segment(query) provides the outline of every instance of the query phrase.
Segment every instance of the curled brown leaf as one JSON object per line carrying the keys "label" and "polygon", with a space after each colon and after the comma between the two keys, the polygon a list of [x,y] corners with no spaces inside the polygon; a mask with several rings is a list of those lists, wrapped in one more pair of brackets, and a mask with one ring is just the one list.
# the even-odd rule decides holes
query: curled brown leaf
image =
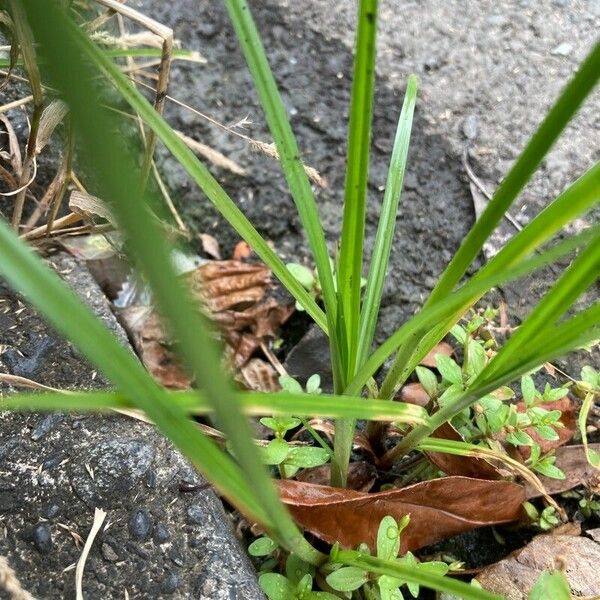
{"label": "curled brown leaf", "polygon": [[343,548],[352,548],[363,542],[368,544],[371,549],[375,548],[379,523],[384,516],[389,515],[398,520],[408,514],[411,518],[408,527],[403,531],[401,551],[413,550],[462,532],[479,527],[518,520],[522,515],[522,503],[525,499],[524,487],[505,481],[490,481],[461,477],[447,477],[414,484],[404,488],[370,494],[357,491],[288,480],[278,481],[280,496],[297,522],[304,528],[319,538],[332,544],[338,541]]}

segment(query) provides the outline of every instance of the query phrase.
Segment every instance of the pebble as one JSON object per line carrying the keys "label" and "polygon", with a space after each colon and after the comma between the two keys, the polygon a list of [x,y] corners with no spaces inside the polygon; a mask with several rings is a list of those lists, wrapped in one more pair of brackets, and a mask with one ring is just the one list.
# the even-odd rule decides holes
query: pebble
{"label": "pebble", "polygon": [[59,451],[52,454],[46,458],[42,464],[42,471],[49,470],[59,465],[67,456],[64,452]]}
{"label": "pebble", "polygon": [[168,555],[172,562],[179,567],[183,567],[185,563],[185,559],[181,550],[177,545],[174,545],[169,552]]}
{"label": "pebble", "polygon": [[160,544],[167,542],[171,538],[170,533],[164,523],[158,523],[155,528],[154,533],[154,539],[155,543]]}
{"label": "pebble", "polygon": [[161,584],[160,589],[163,594],[171,594],[175,592],[179,586],[179,578],[176,573],[169,572],[166,577]]}
{"label": "pebble", "polygon": [[563,42],[551,50],[551,54],[557,56],[563,56],[565,57],[570,55],[573,50],[573,45],[567,42]]}
{"label": "pebble", "polygon": [[53,503],[48,506],[44,512],[44,517],[48,518],[49,519],[53,519],[58,516],[61,512],[62,511],[61,507],[57,504]]}
{"label": "pebble", "polygon": [[32,440],[37,441],[48,434],[54,427],[64,419],[64,414],[59,412],[47,414],[37,422],[32,431],[30,436]]}
{"label": "pebble", "polygon": [[129,522],[129,530],[132,537],[140,540],[145,539],[150,535],[152,528],[152,522],[150,513],[144,509],[138,509],[133,512]]}
{"label": "pebble", "polygon": [[195,524],[201,524],[205,522],[206,518],[204,510],[198,505],[190,505],[187,510],[188,522]]}
{"label": "pebble", "polygon": [[103,543],[101,547],[101,552],[104,559],[110,562],[115,562],[118,560],[118,556],[114,549],[107,543]]}
{"label": "pebble", "polygon": [[53,546],[51,531],[49,525],[46,523],[40,523],[35,526],[32,532],[32,540],[35,547],[41,554],[45,554],[49,553]]}
{"label": "pebble", "polygon": [[464,135],[467,139],[472,140],[477,137],[479,120],[477,116],[473,114],[469,114],[465,119],[462,126],[462,130]]}

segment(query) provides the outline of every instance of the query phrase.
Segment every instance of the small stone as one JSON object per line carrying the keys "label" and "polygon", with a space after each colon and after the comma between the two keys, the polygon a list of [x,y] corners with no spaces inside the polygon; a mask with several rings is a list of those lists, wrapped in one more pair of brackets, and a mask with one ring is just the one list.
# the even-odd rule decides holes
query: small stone
{"label": "small stone", "polygon": [[153,489],[156,487],[156,473],[153,469],[149,469],[146,473],[145,475],[146,485],[148,488]]}
{"label": "small stone", "polygon": [[40,523],[35,526],[32,532],[32,540],[35,547],[41,554],[48,554],[52,548],[52,537],[50,528],[47,523]]}
{"label": "small stone", "polygon": [[180,567],[184,566],[185,562],[183,554],[181,550],[177,545],[173,545],[171,549],[168,554],[169,557],[174,564]]}
{"label": "small stone", "polygon": [[129,522],[129,530],[132,537],[140,540],[145,539],[150,535],[152,528],[152,522],[150,513],[144,509],[138,509],[133,512]]}
{"label": "small stone", "polygon": [[46,415],[37,422],[31,433],[31,440],[37,441],[49,433],[56,425],[62,421],[64,417],[63,413],[58,412],[56,413],[51,413]]}
{"label": "small stone", "polygon": [[103,543],[101,547],[101,552],[104,559],[110,562],[115,562],[118,560],[118,556],[114,549],[107,543]]}
{"label": "small stone", "polygon": [[563,56],[565,57],[571,54],[573,48],[572,44],[567,42],[563,42],[557,46],[552,50],[551,49],[551,54],[557,56]]}
{"label": "small stone", "polygon": [[469,114],[465,119],[463,123],[462,130],[464,135],[467,139],[472,140],[477,137],[478,129],[478,124],[479,122],[477,116],[473,114]]}
{"label": "small stone", "polygon": [[190,523],[197,524],[203,524],[206,520],[206,516],[203,510],[200,506],[196,505],[191,505],[187,510],[188,520]]}
{"label": "small stone", "polygon": [[45,458],[44,462],[42,464],[42,471],[49,470],[57,466],[67,457],[65,453],[61,451],[59,451],[52,454]]}
{"label": "small stone", "polygon": [[48,506],[44,512],[43,516],[49,519],[53,519],[57,517],[62,511],[61,507],[58,505],[54,503],[52,503],[52,504]]}
{"label": "small stone", "polygon": [[167,542],[171,538],[170,533],[164,523],[158,523],[155,528],[154,533],[154,539],[155,543],[160,544]]}
{"label": "small stone", "polygon": [[179,585],[179,579],[176,573],[169,572],[166,577],[161,584],[160,591],[164,594],[170,594],[174,593],[177,589]]}

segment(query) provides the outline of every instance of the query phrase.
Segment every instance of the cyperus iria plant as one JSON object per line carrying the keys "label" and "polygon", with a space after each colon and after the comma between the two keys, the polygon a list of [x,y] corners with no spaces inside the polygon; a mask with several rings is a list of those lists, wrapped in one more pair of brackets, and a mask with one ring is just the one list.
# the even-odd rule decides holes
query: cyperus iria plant
{"label": "cyperus iria plant", "polygon": [[[468,598],[497,598],[493,594],[409,563],[355,551],[336,550],[330,558],[312,546],[292,521],[265,469],[244,413],[289,417],[320,416],[336,418],[332,466],[332,484],[345,486],[356,419],[401,422],[408,432],[386,457],[389,463],[428,443],[430,433],[488,394],[552,358],[600,338],[600,303],[596,303],[573,315],[572,306],[596,280],[600,271],[600,225],[551,243],[571,221],[583,215],[600,200],[600,164],[591,167],[553,201],[481,269],[465,281],[463,277],[485,242],[600,77],[600,44],[595,46],[553,105],[439,279],[423,309],[374,351],[372,345],[393,238],[417,92],[416,77],[407,79],[372,256],[367,266],[363,258],[369,153],[374,89],[377,0],[360,0],[351,99],[342,229],[333,269],[314,195],[249,7],[244,0],[224,0],[253,78],[316,265],[323,306],[298,282],[225,191],[108,56],[80,30],[59,0],[10,2],[22,27],[30,28],[44,82],[68,104],[78,154],[97,186],[92,192],[107,202],[127,239],[130,257],[152,287],[156,302],[178,343],[182,359],[196,374],[199,390],[172,394],[160,388],[128,352],[4,222],[0,223],[0,273],[66,336],[113,382],[116,391],[62,394],[21,394],[2,400],[4,408],[96,410],[131,406],[143,410],[232,504],[265,528],[274,543],[325,574],[349,567],[414,586],[422,585]],[[145,190],[140,165],[117,143],[118,119],[98,103],[98,74],[115,89],[188,172],[207,197],[267,265],[329,339],[335,394],[314,396],[285,390],[274,394],[236,392],[225,373],[218,372],[219,352],[170,262],[170,249],[148,208],[151,192]],[[467,310],[494,286],[522,276],[556,260],[574,254],[574,260],[498,353],[432,416],[415,406],[388,401],[415,370],[420,361],[453,327]],[[189,415],[210,413],[229,440],[230,454],[217,447],[195,427]],[[394,357],[375,398],[361,398],[365,387],[389,357]],[[312,578],[303,580],[303,594],[312,584]],[[362,291],[363,269],[368,279]]]}

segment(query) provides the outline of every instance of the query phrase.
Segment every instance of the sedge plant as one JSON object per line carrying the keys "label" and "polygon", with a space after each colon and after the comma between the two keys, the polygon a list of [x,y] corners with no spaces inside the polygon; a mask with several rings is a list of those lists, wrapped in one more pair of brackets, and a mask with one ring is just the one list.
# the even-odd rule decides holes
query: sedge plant
{"label": "sedge plant", "polygon": [[[409,433],[385,457],[390,463],[414,449],[431,447],[430,433],[490,392],[522,376],[544,362],[600,338],[600,303],[574,313],[573,305],[596,280],[600,271],[600,229],[597,225],[575,235],[564,235],[562,229],[600,201],[600,164],[591,167],[554,200],[473,277],[463,278],[484,243],[600,78],[600,44],[596,44],[554,104],[444,272],[422,310],[373,351],[372,346],[392,244],[417,95],[417,78],[409,76],[398,123],[376,237],[369,265],[364,264],[364,240],[370,137],[374,91],[377,0],[360,0],[351,99],[342,229],[333,267],[315,199],[257,28],[245,0],[224,0],[250,70],[316,266],[322,305],[295,277],[206,168],[118,68],[112,57],[91,41],[73,21],[63,2],[48,0],[41,11],[37,0],[23,0],[18,15],[20,26],[30,28],[41,75],[68,106],[78,155],[97,186],[93,192],[107,202],[126,238],[129,257],[150,284],[158,307],[177,343],[181,359],[196,375],[198,390],[174,394],[164,391],[45,264],[22,242],[6,223],[0,222],[0,273],[113,382],[114,391],[59,394],[18,394],[1,401],[4,408],[94,410],[131,406],[141,409],[237,508],[264,527],[275,544],[326,574],[340,565],[470,598],[497,598],[494,594],[432,572],[359,551],[335,549],[329,557],[311,545],[291,519],[268,476],[245,415],[324,416],[335,418],[335,438],[332,456],[332,484],[345,486],[356,419],[400,422]],[[150,210],[152,191],[145,188],[139,162],[117,142],[119,119],[98,103],[98,75],[112,86],[179,162],[215,206],[329,338],[335,393],[315,396],[288,389],[272,394],[238,392],[219,368],[219,351],[210,334],[210,326],[192,304],[189,294],[172,269],[169,245]],[[575,253],[577,257],[496,356],[462,386],[460,392],[432,416],[417,407],[389,401],[422,359],[456,324],[465,312],[491,288]],[[209,412],[230,443],[229,455],[203,435],[188,417]],[[375,398],[361,398],[367,385],[389,357],[394,359]]]}

